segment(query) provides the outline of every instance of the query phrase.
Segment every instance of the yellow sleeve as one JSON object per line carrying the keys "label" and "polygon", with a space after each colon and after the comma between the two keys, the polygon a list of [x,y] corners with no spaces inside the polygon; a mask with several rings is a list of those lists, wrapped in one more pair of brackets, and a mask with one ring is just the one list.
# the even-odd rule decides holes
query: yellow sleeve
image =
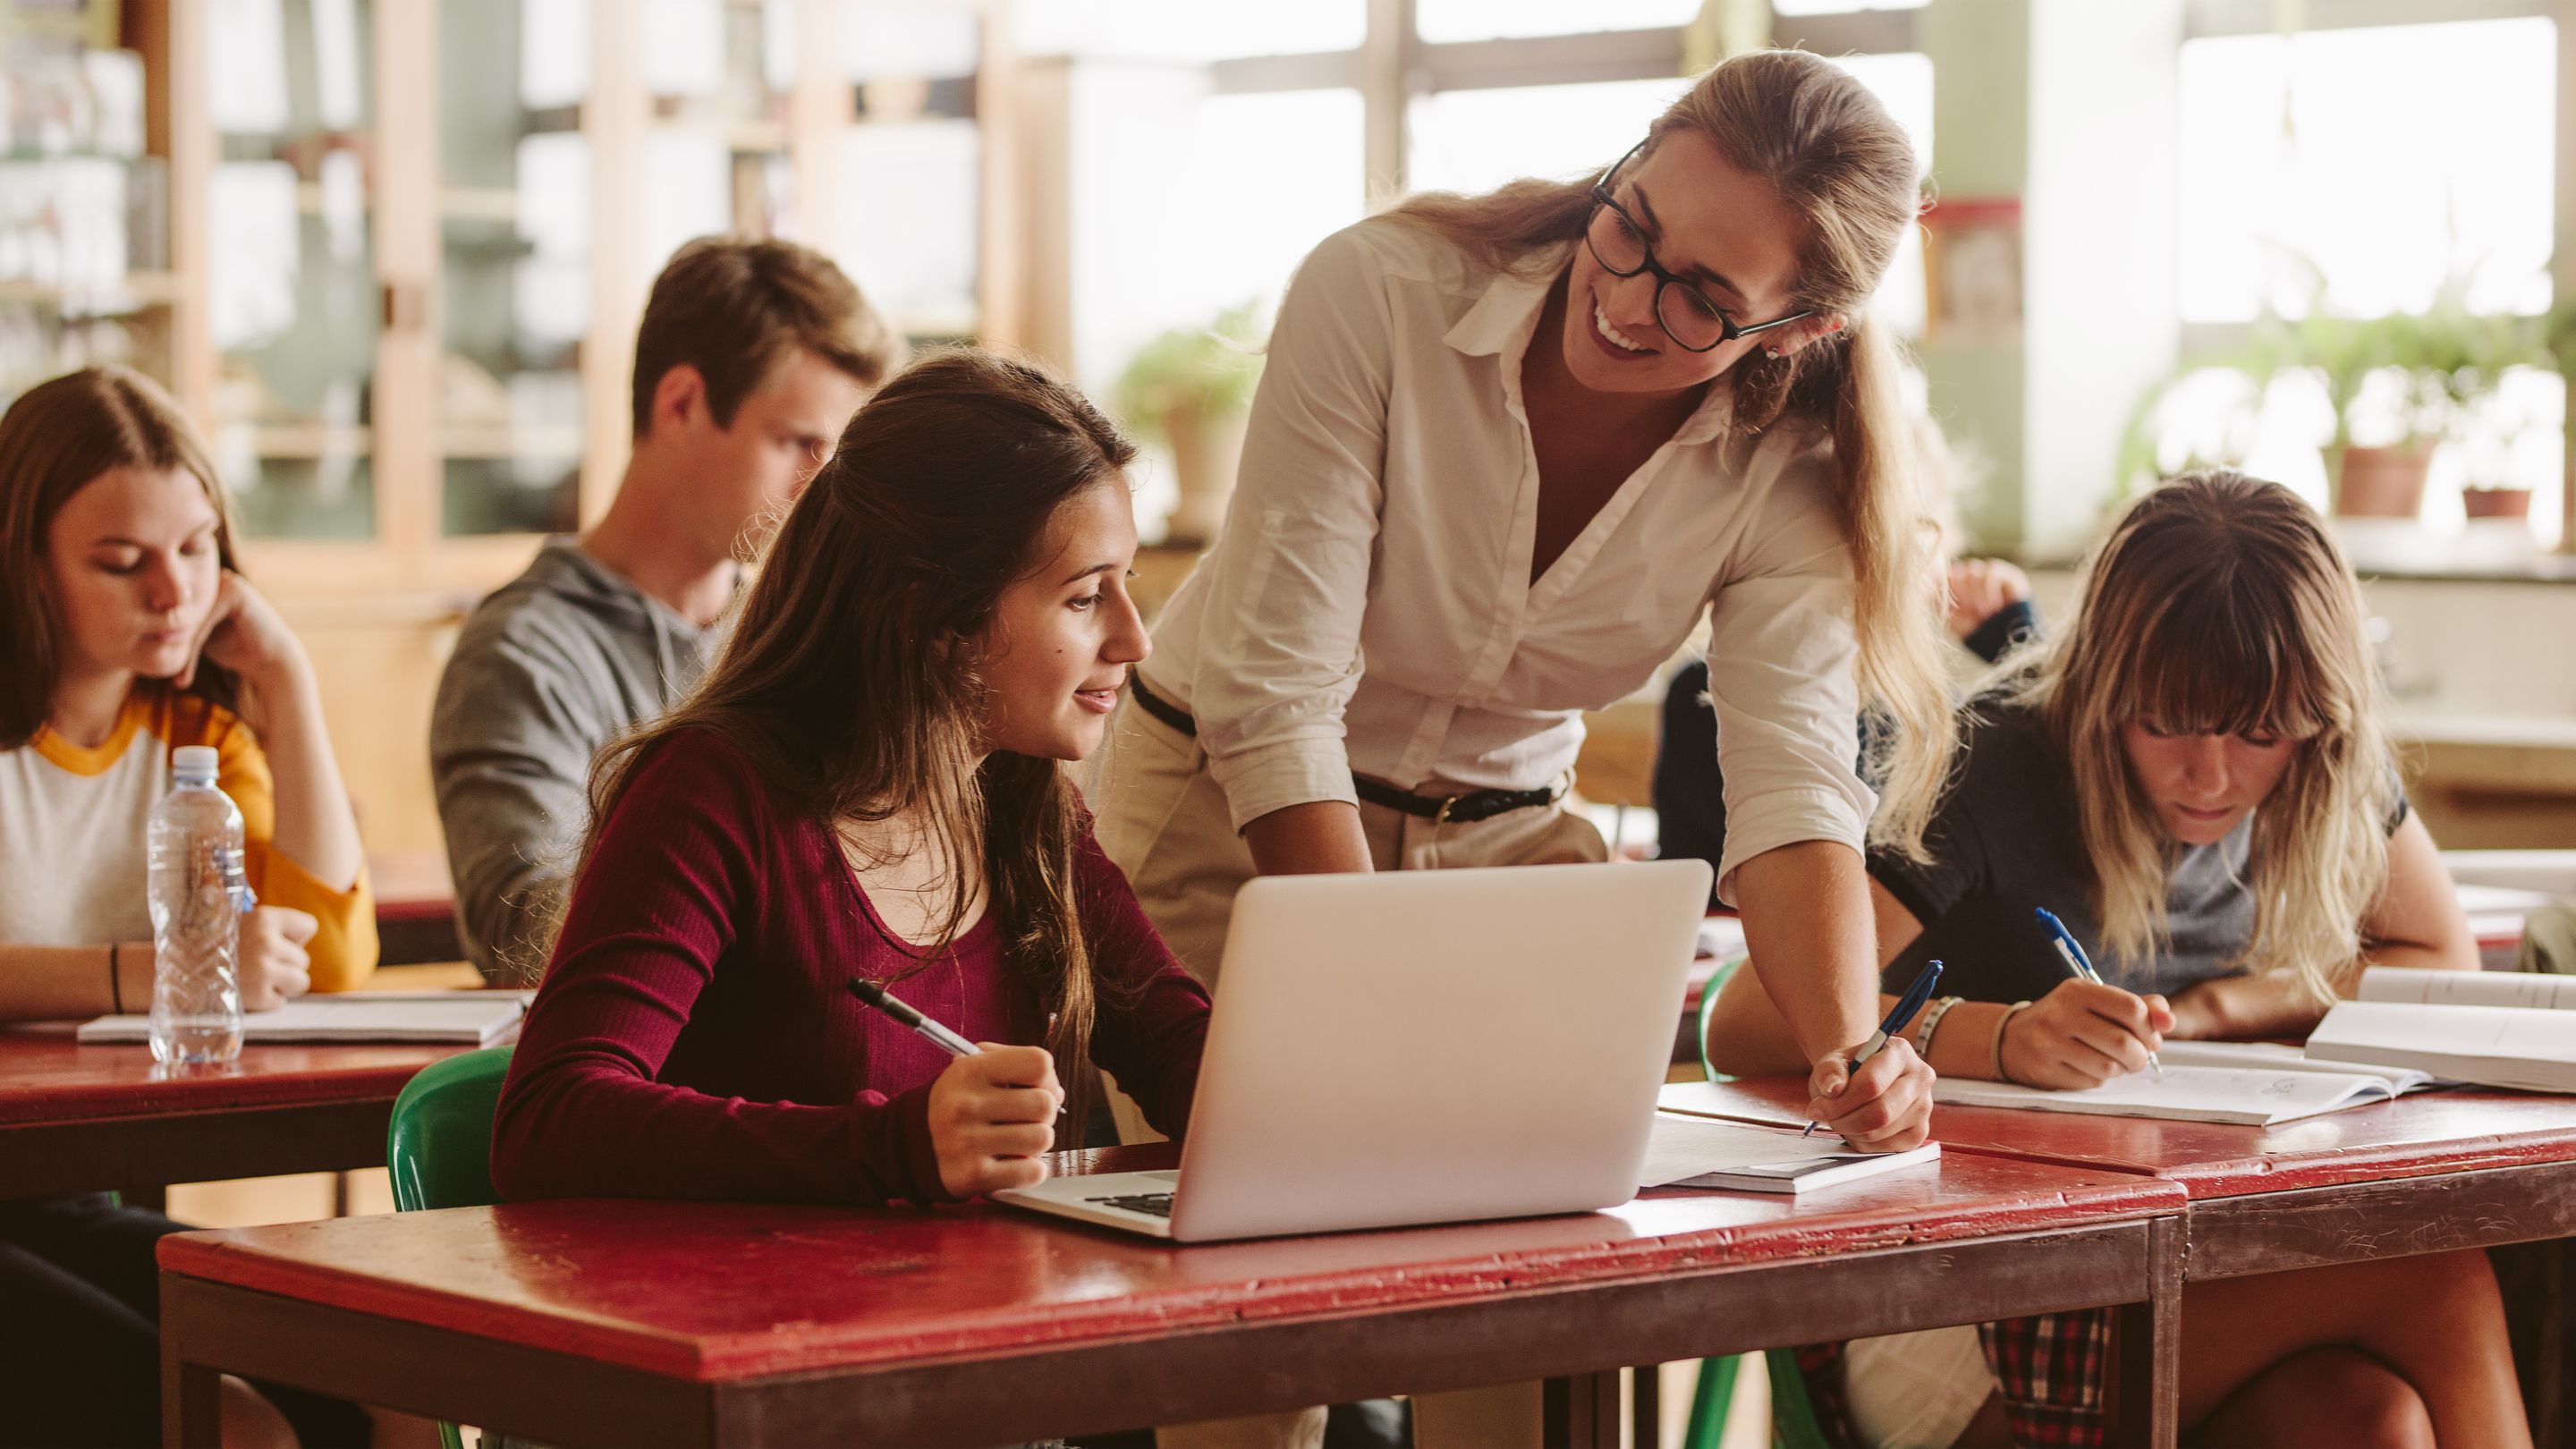
{"label": "yellow sleeve", "polygon": [[364,983],[376,967],[379,951],[374,904],[363,861],[356,879],[345,891],[324,884],[295,860],[273,849],[275,806],[273,777],[253,731],[230,712],[209,706],[174,720],[174,744],[211,744],[219,753],[218,786],[234,801],[244,820],[246,872],[261,903],[304,911],[317,919],[317,932],[308,946],[312,989],[317,992],[345,991]]}

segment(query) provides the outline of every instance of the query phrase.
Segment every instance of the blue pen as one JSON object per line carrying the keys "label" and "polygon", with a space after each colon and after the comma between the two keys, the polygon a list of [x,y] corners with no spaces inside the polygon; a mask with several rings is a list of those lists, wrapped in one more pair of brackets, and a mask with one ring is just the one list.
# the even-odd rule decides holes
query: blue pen
{"label": "blue pen", "polygon": [[[2044,907],[2037,907],[2035,913],[2042,926],[2051,933],[2056,950],[2075,977],[2095,984],[2107,984],[2090,961],[2089,956],[2059,918]],[[2158,1052],[2149,1051],[2150,1066],[2160,1080],[2163,1073]]]}
{"label": "blue pen", "polygon": [[[1890,1039],[1904,1029],[1929,998],[1943,971],[1943,963],[1936,959],[1929,962],[1882,1023],[1878,1031],[1853,1054],[1852,1066],[1856,1069],[1879,1053]],[[1801,1134],[1802,1138],[1810,1136],[1819,1124],[1811,1119]]]}

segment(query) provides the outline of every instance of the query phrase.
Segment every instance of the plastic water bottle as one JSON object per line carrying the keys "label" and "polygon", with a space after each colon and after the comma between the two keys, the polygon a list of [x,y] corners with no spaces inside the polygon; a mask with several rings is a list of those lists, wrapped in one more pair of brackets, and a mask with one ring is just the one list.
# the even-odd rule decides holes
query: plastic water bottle
{"label": "plastic water bottle", "polygon": [[148,832],[150,913],[154,928],[155,972],[148,1036],[155,1061],[172,1067],[227,1063],[237,1057],[243,1036],[243,1010],[238,971],[239,923],[248,893],[242,870],[244,827],[238,807],[216,786],[218,755],[212,747],[190,746],[173,750],[173,785],[151,814]]}

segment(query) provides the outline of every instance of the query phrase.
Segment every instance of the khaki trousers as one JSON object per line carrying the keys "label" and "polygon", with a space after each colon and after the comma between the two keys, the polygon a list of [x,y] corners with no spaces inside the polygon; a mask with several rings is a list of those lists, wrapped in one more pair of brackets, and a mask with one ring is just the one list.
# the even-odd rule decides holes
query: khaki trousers
{"label": "khaki trousers", "polygon": [[[1197,741],[1137,708],[1130,699],[1113,720],[1110,750],[1092,799],[1099,841],[1127,876],[1149,918],[1182,962],[1213,989],[1236,891],[1256,873],[1249,848],[1233,828],[1226,800]],[[1364,802],[1358,808],[1373,862],[1381,870],[1598,862],[1608,859],[1607,847],[1587,819],[1563,806],[1518,810],[1480,822],[1443,824]],[[1540,1385],[1528,1383],[1413,1397],[1415,1443],[1421,1449],[1538,1445],[1540,1426]],[[1161,1428],[1160,1449],[1313,1449],[1321,1443],[1326,1411],[1319,1408]],[[1110,1093],[1123,1142],[1158,1140],[1128,1098]]]}

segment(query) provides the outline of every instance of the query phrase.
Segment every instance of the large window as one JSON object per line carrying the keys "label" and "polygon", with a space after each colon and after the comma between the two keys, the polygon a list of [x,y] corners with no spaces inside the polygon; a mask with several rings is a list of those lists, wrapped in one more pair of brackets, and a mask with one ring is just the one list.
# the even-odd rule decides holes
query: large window
{"label": "large window", "polygon": [[[2521,318],[2527,336],[2552,303],[2559,60],[2555,20],[2541,13],[2446,21],[2452,7],[2426,4],[2422,24],[2335,25],[2294,33],[2231,33],[2232,11],[2204,4],[2180,56],[2175,300],[2188,356],[2258,358],[2265,338],[2286,336],[2312,309],[2353,324],[2423,313],[2459,319]],[[2150,420],[2150,439],[2160,468],[2223,460],[2294,485],[2322,504],[2330,494],[2327,455],[2334,442],[2435,446],[2421,520],[2436,535],[2462,530],[2464,487],[2531,489],[2530,528],[2520,548],[2555,542],[2561,533],[2565,388],[2554,371],[2521,365],[2461,406],[2432,402],[2393,368],[2368,374],[2339,419],[2322,368],[2301,365],[2255,383],[2227,368],[2186,377]],[[2513,533],[2482,524],[2459,557],[2514,551]],[[2311,24],[2347,18],[2348,6],[2315,8]],[[2367,19],[2404,18],[2406,6],[2381,5]],[[2501,337],[2517,324],[2470,322]]]}
{"label": "large window", "polygon": [[[1112,398],[1125,363],[1167,329],[1199,326],[1248,303],[1265,320],[1302,256],[1327,235],[1411,190],[1483,191],[1520,177],[1582,178],[1617,159],[1686,88],[1701,0],[1415,0],[1412,34],[1372,33],[1366,0],[1259,6],[1184,0],[1021,0],[1014,15],[1025,55],[1068,58],[1070,177],[1065,345],[1084,384]],[[1912,48],[1911,6],[1808,2],[1782,39],[1834,57],[1878,93],[1929,162],[1932,121],[1932,62]],[[1922,329],[1924,288],[1920,247],[1911,235],[1878,301],[1885,318],[1910,335]],[[1149,467],[1140,488],[1139,515],[1154,517],[1165,484]]]}
{"label": "large window", "polygon": [[2322,277],[2329,309],[2363,316],[2424,309],[2449,277],[2460,277],[2473,310],[2537,313],[2550,302],[2556,41],[2553,20],[2536,17],[2306,33],[2208,37],[2186,41],[2181,55],[2179,306],[2187,322],[2249,321],[2264,305],[2289,316],[2305,312],[2313,277]]}

